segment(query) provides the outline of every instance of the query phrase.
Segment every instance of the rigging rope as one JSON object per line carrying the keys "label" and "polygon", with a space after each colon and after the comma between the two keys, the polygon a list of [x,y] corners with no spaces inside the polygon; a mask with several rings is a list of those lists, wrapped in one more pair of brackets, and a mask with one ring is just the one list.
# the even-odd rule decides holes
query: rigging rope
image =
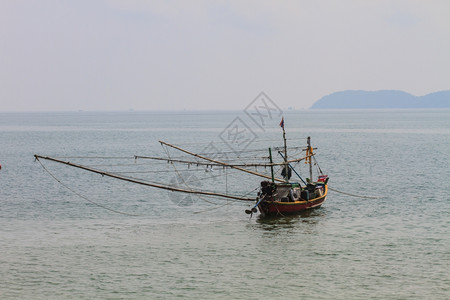
{"label": "rigging rope", "polygon": [[40,160],[36,157],[36,159],[45,171],[54,179],[64,187],[76,195],[82,198],[92,204],[99,207],[112,212],[124,215],[131,216],[139,216],[141,215],[127,213],[112,209],[101,204],[95,202],[82,195],[71,188],[65,184],[61,181],[44,166]]}
{"label": "rigging rope", "polygon": [[[194,212],[194,214],[204,213],[205,212],[209,212],[223,207],[228,205],[233,204],[240,200],[231,200],[233,201],[228,200],[225,204],[208,209],[207,209],[200,211]],[[244,197],[250,194],[255,192],[255,191],[259,189],[259,186],[253,190],[248,192],[241,197]]]}
{"label": "rigging rope", "polygon": [[362,198],[373,199],[378,199],[382,197],[367,196],[364,196],[353,194],[348,193],[344,192],[328,187],[329,190],[339,193],[354,197]]}
{"label": "rigging rope", "polygon": [[[225,206],[227,206],[236,202],[240,200],[234,200],[232,201],[228,201],[224,204],[210,208],[211,209],[207,209],[200,211],[193,212],[194,214],[198,214],[208,212],[215,210],[216,210]],[[216,205],[218,205],[217,203]]]}
{"label": "rigging rope", "polygon": [[[181,179],[184,184],[188,189],[193,190],[187,183],[184,179],[182,175],[181,176],[177,169],[173,163],[171,163],[171,164],[175,171],[179,179]],[[209,201],[205,199],[201,196],[197,194],[196,196],[203,201],[204,201],[211,204],[217,205],[216,203]],[[163,149],[166,153],[169,159],[170,159],[170,153],[166,146],[163,146],[161,143],[161,145]]]}
{"label": "rigging rope", "polygon": [[[168,145],[161,143],[161,145],[162,147],[169,159],[171,159],[170,151]],[[227,194],[228,183],[227,178],[229,173],[225,172],[226,182],[226,192]],[[240,197],[245,197],[259,188],[259,186],[252,191],[246,193],[242,196]],[[211,203],[217,205],[219,205],[218,204],[210,202],[204,199],[199,195],[197,193],[197,197],[209,203]],[[178,175],[179,176],[177,168],[176,169],[175,164],[172,164],[173,167],[175,171]],[[184,184],[189,188],[190,188],[188,184],[185,182],[184,178],[180,178],[182,179]],[[222,176],[220,175],[216,175],[218,176],[213,176],[207,178],[212,178]],[[222,167],[224,167],[223,164]],[[225,170],[227,170],[226,167]]]}

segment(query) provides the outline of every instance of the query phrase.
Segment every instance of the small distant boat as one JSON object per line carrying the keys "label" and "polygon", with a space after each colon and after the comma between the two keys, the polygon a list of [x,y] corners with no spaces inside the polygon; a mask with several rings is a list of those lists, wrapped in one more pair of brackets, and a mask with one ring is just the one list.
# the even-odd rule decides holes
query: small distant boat
{"label": "small distant boat", "polygon": [[[311,147],[311,140],[308,136],[306,148],[301,149],[306,152],[304,157],[288,160],[286,137],[283,118],[280,124],[283,130],[284,147],[277,148],[279,154],[284,160],[279,163],[274,163],[272,159],[272,149],[269,147],[269,162],[253,164],[248,162],[240,163],[224,162],[191,152],[174,145],[161,141],[161,145],[175,149],[196,158],[196,160],[184,160],[160,157],[134,156],[135,158],[167,161],[172,164],[182,164],[212,167],[217,166],[228,168],[265,178],[260,184],[256,199],[232,194],[228,192],[223,193],[192,188],[186,184],[186,188],[162,183],[157,183],[126,176],[122,174],[97,169],[92,167],[58,159],[53,157],[39,155],[35,155],[36,160],[44,159],[74,167],[113,178],[169,191],[235,200],[240,201],[251,201],[255,202],[252,208],[244,211],[251,215],[259,210],[261,216],[283,216],[297,214],[309,209],[318,208],[325,202],[328,191],[328,183],[329,177],[323,173],[317,163],[314,152],[315,148]],[[309,166],[309,177],[304,180],[291,164],[303,161]],[[248,169],[252,167],[270,167],[271,176]],[[317,165],[318,173],[317,180],[313,180],[312,165]],[[281,178],[276,178],[274,174],[274,167],[281,167]],[[300,181],[290,181],[294,172]]]}

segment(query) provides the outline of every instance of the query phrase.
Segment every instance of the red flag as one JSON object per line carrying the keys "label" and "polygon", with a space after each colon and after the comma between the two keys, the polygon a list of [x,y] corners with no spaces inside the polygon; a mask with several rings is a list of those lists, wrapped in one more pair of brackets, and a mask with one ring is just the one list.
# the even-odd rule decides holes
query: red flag
{"label": "red flag", "polygon": [[282,117],[282,119],[279,125],[280,125],[280,128],[281,126],[284,130],[284,117]]}

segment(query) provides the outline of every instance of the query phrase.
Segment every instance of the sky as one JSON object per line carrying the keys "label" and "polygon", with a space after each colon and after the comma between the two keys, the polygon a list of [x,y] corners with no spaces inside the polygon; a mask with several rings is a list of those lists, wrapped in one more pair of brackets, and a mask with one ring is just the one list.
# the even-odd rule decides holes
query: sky
{"label": "sky", "polygon": [[323,96],[342,90],[374,90],[389,89],[402,90],[418,96],[437,91],[450,89],[450,0],[378,0],[374,1],[328,0],[269,1],[263,0],[219,1],[199,1],[103,0],[0,0],[0,111],[117,111],[198,110],[242,110],[263,91],[281,108],[306,109]]}

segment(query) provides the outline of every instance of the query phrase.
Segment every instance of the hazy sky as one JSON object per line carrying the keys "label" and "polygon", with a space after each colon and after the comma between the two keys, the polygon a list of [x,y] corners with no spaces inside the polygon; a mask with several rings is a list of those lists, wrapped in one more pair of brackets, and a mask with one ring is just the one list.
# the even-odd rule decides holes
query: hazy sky
{"label": "hazy sky", "polygon": [[375,90],[384,89],[399,89],[418,95],[450,89],[450,0],[387,0],[365,1],[361,0],[249,1],[161,1],[139,0],[28,0],[0,0],[0,111],[106,110],[229,109],[243,109],[263,90],[280,107],[306,108],[323,96],[336,91],[351,89]]}

